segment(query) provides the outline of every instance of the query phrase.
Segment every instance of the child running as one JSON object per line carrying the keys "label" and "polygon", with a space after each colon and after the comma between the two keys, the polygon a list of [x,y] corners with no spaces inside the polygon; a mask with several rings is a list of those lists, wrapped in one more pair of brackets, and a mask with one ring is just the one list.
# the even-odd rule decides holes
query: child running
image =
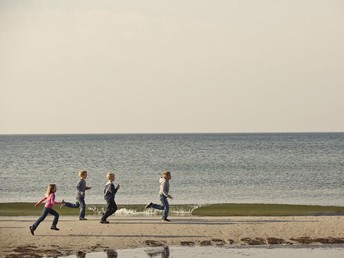
{"label": "child running", "polygon": [[108,173],[107,176],[108,181],[105,187],[104,192],[104,199],[105,199],[107,203],[107,207],[106,211],[102,217],[100,221],[100,223],[104,224],[108,224],[107,218],[113,214],[117,211],[117,206],[115,202],[115,195],[118,190],[120,187],[119,183],[116,188],[113,183],[115,180],[115,174],[113,173]]}
{"label": "child running", "polygon": [[87,220],[85,217],[86,210],[85,195],[85,191],[90,189],[93,187],[86,187],[87,171],[83,170],[82,169],[79,173],[80,180],[78,182],[76,186],[77,190],[76,200],[77,200],[75,204],[74,203],[66,202],[63,200],[62,199],[62,204],[60,208],[62,208],[65,206],[71,208],[79,208],[80,206],[79,220],[84,221],[82,220]]}
{"label": "child running", "polygon": [[173,199],[173,198],[169,193],[169,181],[172,177],[171,178],[171,174],[169,171],[165,170],[162,174],[162,176],[159,181],[160,183],[159,197],[162,205],[152,203],[152,202],[146,205],[145,208],[152,208],[160,210],[163,210],[163,214],[162,221],[165,222],[171,222],[168,218],[169,208],[168,198]]}
{"label": "child running", "polygon": [[42,221],[45,219],[48,214],[54,215],[54,219],[52,223],[51,230],[59,230],[57,227],[58,220],[59,218],[59,214],[54,210],[53,209],[53,205],[56,204],[61,204],[61,202],[55,202],[55,193],[57,190],[57,188],[55,184],[49,184],[47,189],[46,196],[41,200],[37,203],[35,205],[36,208],[39,205],[44,201],[46,201],[43,210],[42,214],[33,225],[29,227],[31,234],[34,235],[34,232]]}

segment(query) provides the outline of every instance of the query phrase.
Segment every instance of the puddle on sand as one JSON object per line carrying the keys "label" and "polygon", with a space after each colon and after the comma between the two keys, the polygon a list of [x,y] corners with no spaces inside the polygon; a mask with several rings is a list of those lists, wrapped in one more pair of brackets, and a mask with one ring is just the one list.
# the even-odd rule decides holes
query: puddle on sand
{"label": "puddle on sand", "polygon": [[114,250],[110,249],[104,252],[84,253],[79,252],[77,255],[65,256],[65,258],[142,258],[170,258],[174,257],[203,258],[213,257],[222,258],[228,257],[235,258],[251,257],[258,258],[288,258],[292,257],[313,258],[344,258],[344,246],[336,247],[292,247],[294,248],[286,247],[276,247],[272,248],[262,247],[244,247],[240,248],[208,247],[166,247],[143,248],[127,249],[122,249]]}

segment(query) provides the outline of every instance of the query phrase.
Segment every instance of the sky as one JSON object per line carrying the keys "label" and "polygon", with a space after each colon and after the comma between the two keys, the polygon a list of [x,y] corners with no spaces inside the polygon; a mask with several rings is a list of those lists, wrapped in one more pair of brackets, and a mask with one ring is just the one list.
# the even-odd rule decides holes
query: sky
{"label": "sky", "polygon": [[128,0],[124,1],[84,0],[0,0],[0,134],[122,133],[287,132],[344,132],[344,88],[344,1],[340,0],[172,0]]}

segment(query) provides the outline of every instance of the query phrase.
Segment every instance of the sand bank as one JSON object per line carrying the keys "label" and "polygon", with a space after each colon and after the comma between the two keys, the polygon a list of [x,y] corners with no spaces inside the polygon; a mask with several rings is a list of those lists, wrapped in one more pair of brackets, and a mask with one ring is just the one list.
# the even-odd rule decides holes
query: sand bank
{"label": "sand bank", "polygon": [[344,245],[344,216],[315,216],[293,217],[173,217],[171,223],[161,222],[158,217],[112,217],[109,224],[100,224],[97,216],[89,216],[87,221],[80,221],[74,216],[61,216],[58,226],[61,231],[54,231],[50,230],[52,218],[48,217],[35,232],[35,236],[31,235],[28,228],[38,217],[0,217],[0,256],[24,254],[43,255],[57,255],[74,254],[80,251],[84,252],[101,251],[108,249],[120,249],[151,246],[167,245],[171,246],[188,245],[192,246],[219,245],[231,245],[235,246],[248,245],[313,245],[336,244]]}

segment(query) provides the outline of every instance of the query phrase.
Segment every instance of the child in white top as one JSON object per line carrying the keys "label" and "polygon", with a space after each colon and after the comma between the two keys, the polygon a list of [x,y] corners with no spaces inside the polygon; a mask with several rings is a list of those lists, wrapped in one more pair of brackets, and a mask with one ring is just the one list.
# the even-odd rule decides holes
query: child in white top
{"label": "child in white top", "polygon": [[170,222],[170,220],[166,217],[168,217],[169,209],[169,205],[168,198],[173,199],[173,198],[169,193],[169,180],[171,180],[171,174],[169,171],[165,170],[162,174],[162,176],[159,181],[160,183],[159,196],[161,203],[161,205],[152,203],[152,202],[145,206],[145,208],[152,208],[160,210],[163,210],[163,214],[162,221],[166,222]]}

